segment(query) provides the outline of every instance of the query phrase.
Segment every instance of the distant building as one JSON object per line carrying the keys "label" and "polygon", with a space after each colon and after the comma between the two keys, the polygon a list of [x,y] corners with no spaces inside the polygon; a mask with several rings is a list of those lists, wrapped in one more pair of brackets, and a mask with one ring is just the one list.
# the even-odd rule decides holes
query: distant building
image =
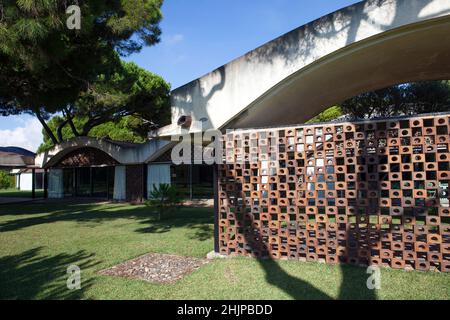
{"label": "distant building", "polygon": [[[40,169],[36,169],[35,162],[36,154],[28,150],[18,147],[8,146],[10,147],[0,147],[0,169],[8,171],[15,176],[15,185],[16,189],[24,191],[33,191],[33,182],[36,189],[44,189],[44,170]],[[33,173],[35,173],[34,180],[33,177]]]}
{"label": "distant building", "polygon": [[30,151],[23,148],[10,146],[8,147],[0,147],[0,168],[6,169],[19,168],[17,167],[23,168],[27,167],[34,166],[36,154]]}
{"label": "distant building", "polygon": [[[32,191],[33,182],[32,169],[11,169],[11,174],[15,176],[15,189],[22,191]],[[35,169],[35,189],[40,190],[44,189],[44,169]]]}

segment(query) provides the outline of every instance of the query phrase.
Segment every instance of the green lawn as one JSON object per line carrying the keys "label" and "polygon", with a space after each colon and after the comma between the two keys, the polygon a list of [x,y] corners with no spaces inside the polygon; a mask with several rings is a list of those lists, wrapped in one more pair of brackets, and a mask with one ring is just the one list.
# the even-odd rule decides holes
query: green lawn
{"label": "green lawn", "polygon": [[[288,299],[294,298],[303,299],[355,298],[364,299],[450,299],[450,274],[426,273],[382,269],[382,289],[376,292],[365,289],[367,276],[364,268],[336,266],[314,263],[262,261],[244,258],[216,260],[208,264],[174,284],[166,285],[151,284],[140,280],[131,280],[98,275],[97,271],[149,252],[167,253],[203,257],[213,248],[213,219],[212,210],[207,208],[184,208],[176,215],[162,222],[155,221],[146,207],[120,204],[82,204],[54,202],[46,204],[30,203],[18,205],[0,206],[0,299],[25,298],[29,299],[62,298],[107,299]],[[66,268],[72,264],[80,265],[82,272],[82,290],[70,291],[66,288]]]}
{"label": "green lawn", "polygon": [[[0,189],[0,197],[15,198],[31,198],[32,196],[32,192],[30,191],[22,191],[15,189]],[[36,197],[42,198],[44,194],[43,190],[36,190]]]}

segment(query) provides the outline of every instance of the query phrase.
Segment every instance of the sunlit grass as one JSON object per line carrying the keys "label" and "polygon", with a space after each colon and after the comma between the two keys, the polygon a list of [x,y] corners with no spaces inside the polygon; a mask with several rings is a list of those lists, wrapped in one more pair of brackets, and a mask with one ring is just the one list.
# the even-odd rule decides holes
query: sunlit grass
{"label": "sunlit grass", "polygon": [[[208,208],[184,208],[162,221],[156,221],[153,214],[144,206],[134,206],[122,204],[82,204],[59,202],[46,204],[34,203],[0,207],[0,298],[7,299],[23,298],[30,299],[60,298],[111,299],[338,299],[450,299],[450,275],[431,272],[425,273],[383,269],[381,290],[373,291],[366,288],[367,275],[365,268],[335,266],[316,263],[304,263],[292,261],[261,261],[245,258],[215,260],[174,284],[167,285],[153,284],[138,280],[132,280],[98,275],[98,271],[149,252],[167,253],[199,257],[204,257],[213,247],[213,211]],[[82,290],[72,292],[66,288],[67,267],[73,264],[80,266],[82,271]]]}

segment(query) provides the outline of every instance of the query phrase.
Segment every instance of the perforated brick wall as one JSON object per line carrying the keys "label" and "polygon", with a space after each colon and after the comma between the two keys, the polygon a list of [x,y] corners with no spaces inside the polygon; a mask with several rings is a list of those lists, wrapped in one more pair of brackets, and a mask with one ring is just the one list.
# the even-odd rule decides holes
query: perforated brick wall
{"label": "perforated brick wall", "polygon": [[223,135],[226,164],[218,165],[219,250],[224,254],[310,261],[322,260],[331,263],[346,263],[362,265],[381,265],[396,268],[411,267],[418,270],[437,269],[444,272],[450,272],[450,224],[449,201],[450,160],[449,147],[450,115],[431,116],[367,122],[326,124],[286,128],[242,131]]}

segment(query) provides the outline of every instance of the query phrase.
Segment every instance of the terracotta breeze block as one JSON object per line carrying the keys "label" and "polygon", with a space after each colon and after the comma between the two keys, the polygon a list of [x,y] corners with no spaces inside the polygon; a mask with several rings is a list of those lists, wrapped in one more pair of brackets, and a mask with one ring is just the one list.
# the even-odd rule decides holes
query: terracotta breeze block
{"label": "terracotta breeze block", "polygon": [[[387,266],[398,269],[411,268],[422,270],[436,269],[442,272],[450,272],[450,219],[449,204],[450,158],[449,149],[450,115],[437,115],[350,123],[343,123],[248,131],[229,136],[224,145],[226,151],[244,155],[237,163],[235,157],[223,157],[228,161],[219,167],[218,175],[220,219],[219,230],[220,252],[225,254],[305,261],[323,261],[331,264],[340,263]],[[251,148],[237,148],[245,144],[244,137],[251,139]]]}

